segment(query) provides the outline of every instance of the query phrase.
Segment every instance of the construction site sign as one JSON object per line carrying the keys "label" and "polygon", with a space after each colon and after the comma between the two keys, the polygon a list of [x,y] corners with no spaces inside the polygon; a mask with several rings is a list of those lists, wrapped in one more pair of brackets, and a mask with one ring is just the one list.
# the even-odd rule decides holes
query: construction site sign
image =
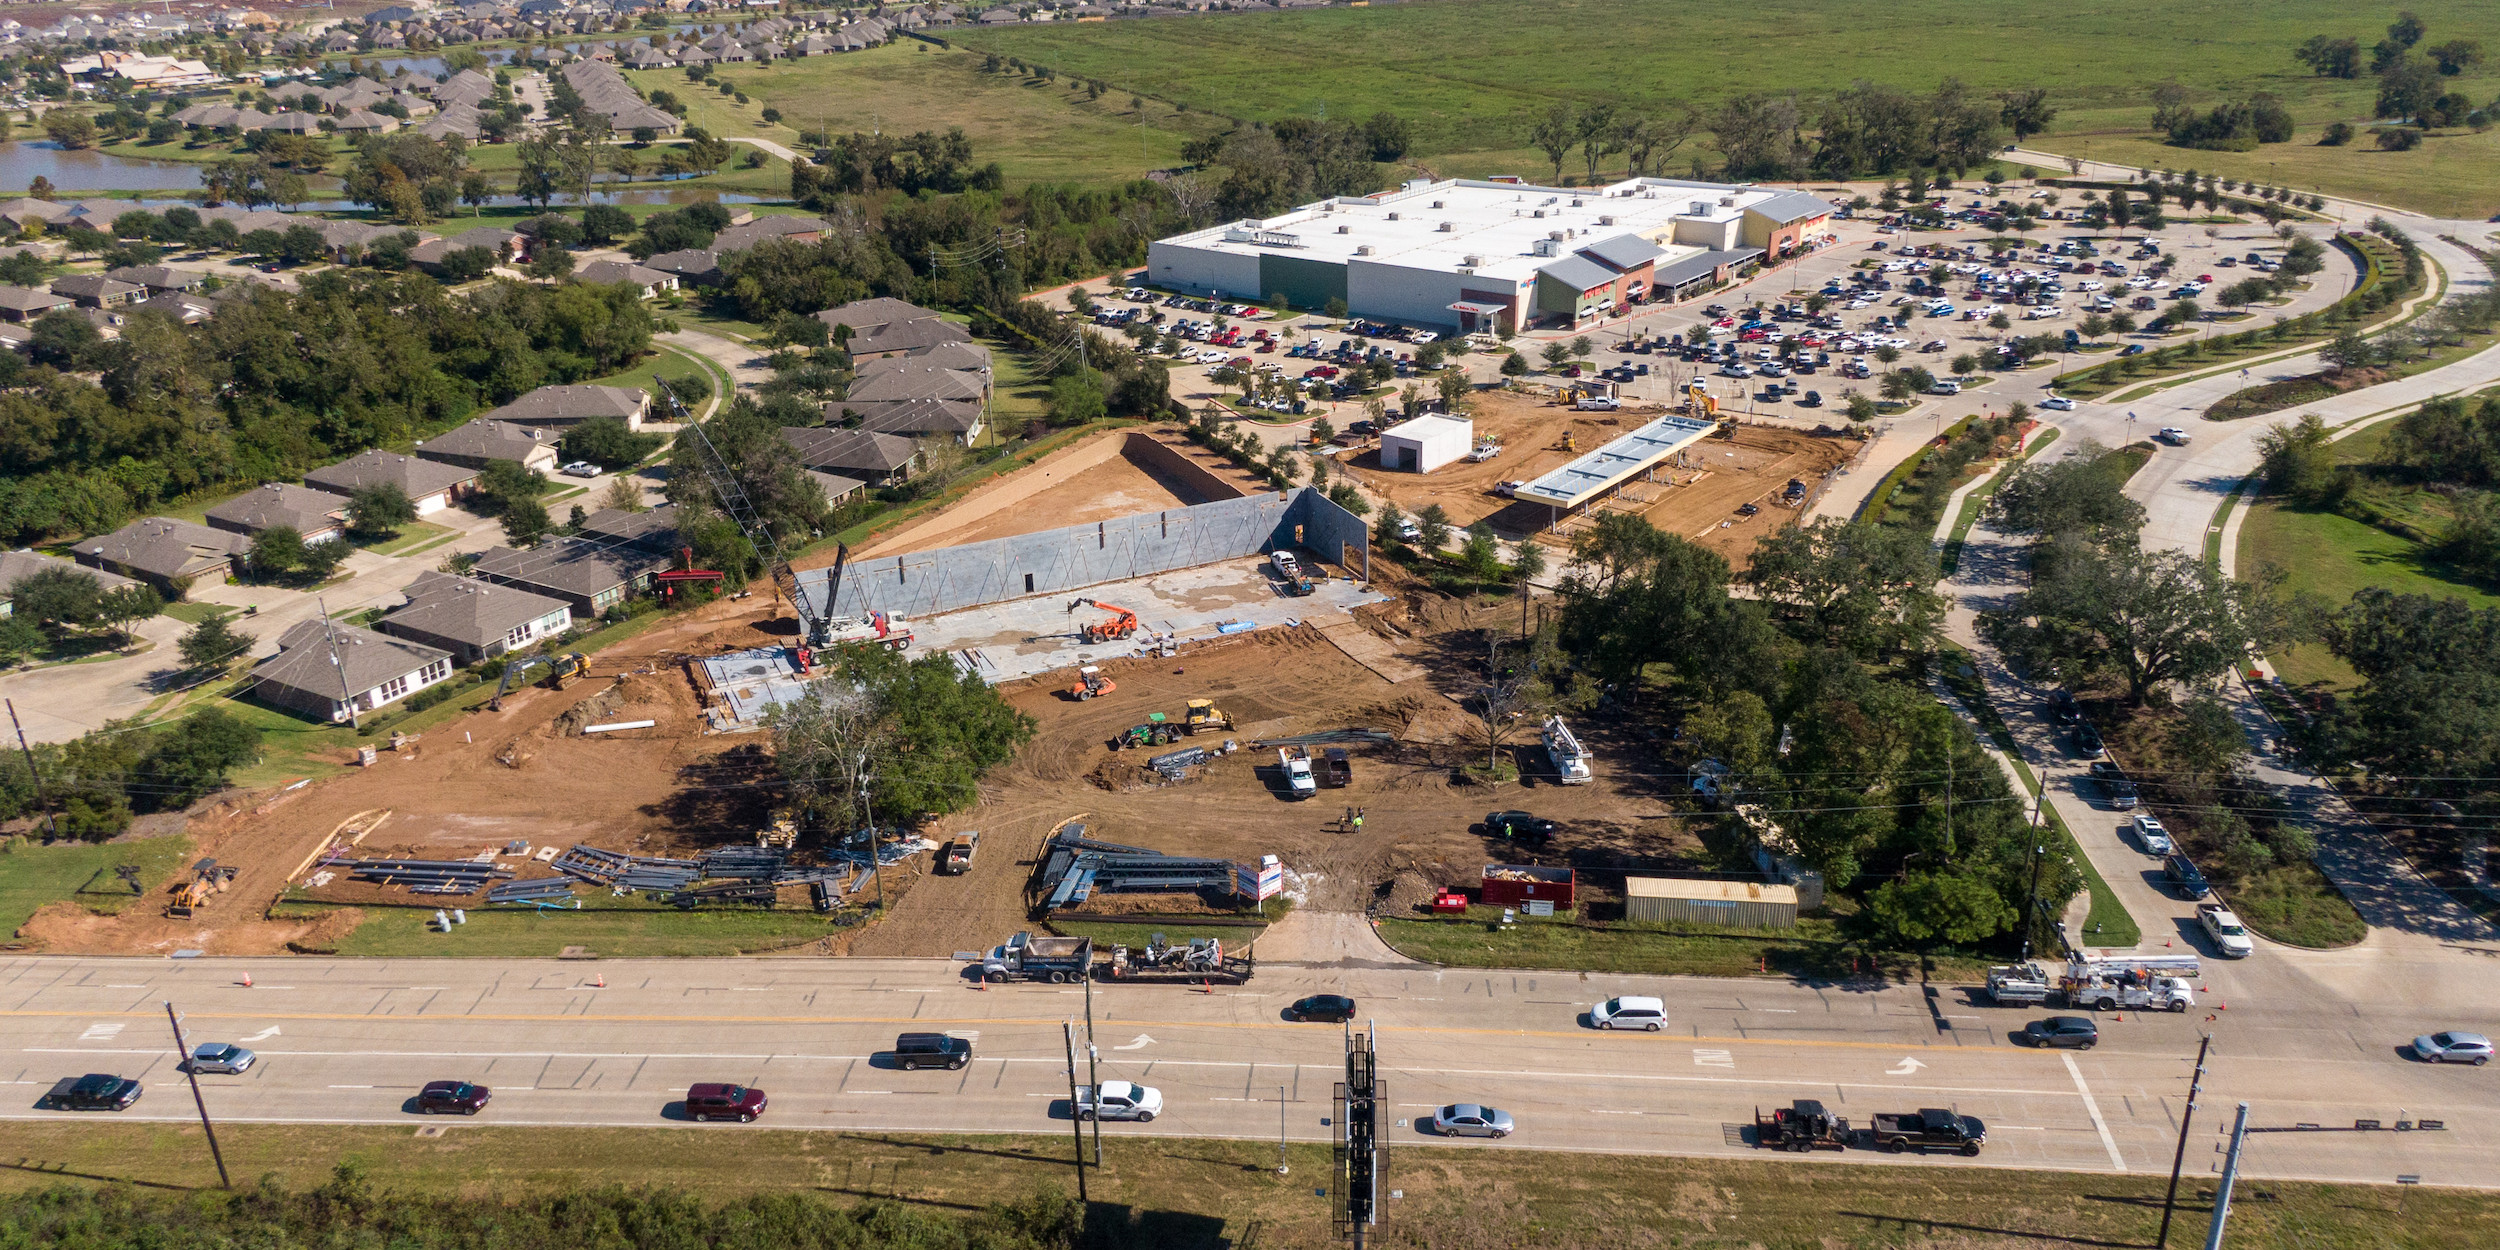
{"label": "construction site sign", "polygon": [[1239,896],[1261,902],[1281,894],[1283,885],[1283,871],[1279,859],[1273,855],[1264,857],[1259,865],[1236,864],[1237,883],[1236,892]]}

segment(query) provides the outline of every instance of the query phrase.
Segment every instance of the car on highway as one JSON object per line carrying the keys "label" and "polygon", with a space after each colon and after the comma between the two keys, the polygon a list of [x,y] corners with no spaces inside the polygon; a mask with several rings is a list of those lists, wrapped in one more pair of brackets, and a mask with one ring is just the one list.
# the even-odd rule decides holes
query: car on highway
{"label": "car on highway", "polygon": [[1076,1089],[1075,1115],[1078,1120],[1125,1120],[1145,1123],[1153,1121],[1163,1108],[1163,1099],[1159,1089],[1124,1081],[1107,1081],[1102,1084],[1098,1100],[1093,1086],[1081,1086]]}
{"label": "car on highway", "polygon": [[917,1070],[924,1067],[944,1067],[950,1070],[960,1070],[968,1064],[973,1055],[972,1042],[966,1039],[942,1033],[917,1032],[899,1034],[891,1052],[897,1066],[906,1070]]}
{"label": "car on highway", "polygon": [[486,1106],[491,1098],[491,1088],[461,1080],[437,1080],[428,1083],[421,1088],[415,1100],[415,1110],[421,1114],[476,1114]]}
{"label": "car on highway", "polygon": [[586,478],[596,477],[600,471],[597,465],[584,461],[574,461],[562,465],[558,471],[564,475]]}
{"label": "car on highway", "polygon": [[1497,1109],[1477,1104],[1452,1104],[1438,1108],[1426,1121],[1431,1131],[1446,1136],[1471,1136],[1502,1138],[1514,1131],[1515,1125],[1511,1116]]}
{"label": "car on highway", "polygon": [[2135,836],[2144,852],[2149,855],[2166,856],[2176,850],[2173,841],[2158,818],[2149,813],[2138,812],[2132,818],[2132,825]]}
{"label": "car on highway", "polygon": [[2097,1025],[2091,1018],[2077,1016],[2059,1016],[2033,1021],[2020,1034],[2028,1044],[2036,1048],[2057,1048],[2090,1049],[2097,1044]]}
{"label": "car on highway", "polygon": [[248,1049],[228,1043],[204,1043],[195,1048],[192,1053],[180,1066],[181,1071],[200,1074],[240,1074],[247,1071],[256,1060],[256,1054]]}
{"label": "car on highway", "polygon": [[2488,1037],[2475,1033],[2448,1031],[2416,1037],[2409,1048],[2417,1058],[2430,1063],[2462,1062],[2481,1066],[2491,1061],[2494,1045]]}
{"label": "car on highway", "polygon": [[2061,396],[2050,396],[2043,399],[2039,404],[2043,409],[2059,411],[2072,411],[2075,407],[2075,401],[2069,398]]}
{"label": "car on highway", "polygon": [[706,1083],[691,1086],[687,1092],[685,1103],[688,1117],[699,1122],[717,1119],[734,1119],[742,1123],[751,1122],[765,1111],[768,1100],[764,1091],[734,1084]]}
{"label": "car on highway", "polygon": [[1343,995],[1321,994],[1300,999],[1286,1009],[1286,1017],[1294,1021],[1340,1023],[1351,1021],[1356,1011],[1356,1002],[1352,999]]}
{"label": "car on highway", "polygon": [[1662,999],[1648,996],[1619,996],[1593,1006],[1589,1014],[1592,1026],[1601,1030],[1634,1029],[1657,1033],[1667,1022],[1668,1014]]}
{"label": "car on highway", "polygon": [[140,1081],[109,1074],[93,1073],[79,1077],[62,1079],[54,1085],[42,1100],[42,1105],[59,1110],[125,1110],[141,1097],[143,1091]]}

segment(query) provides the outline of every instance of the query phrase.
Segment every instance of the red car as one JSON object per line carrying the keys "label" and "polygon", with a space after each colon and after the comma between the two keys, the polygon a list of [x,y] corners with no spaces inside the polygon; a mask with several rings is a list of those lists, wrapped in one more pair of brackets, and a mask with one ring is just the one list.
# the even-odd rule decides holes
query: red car
{"label": "red car", "polygon": [[473,1115],[482,1110],[491,1098],[491,1091],[488,1087],[464,1081],[441,1080],[431,1082],[422,1087],[416,1099],[416,1110],[422,1114],[438,1114],[451,1113]]}
{"label": "red car", "polygon": [[767,1104],[766,1094],[761,1090],[730,1084],[698,1084],[690,1087],[685,1098],[686,1111],[692,1120],[735,1119],[742,1123],[750,1122],[763,1112]]}

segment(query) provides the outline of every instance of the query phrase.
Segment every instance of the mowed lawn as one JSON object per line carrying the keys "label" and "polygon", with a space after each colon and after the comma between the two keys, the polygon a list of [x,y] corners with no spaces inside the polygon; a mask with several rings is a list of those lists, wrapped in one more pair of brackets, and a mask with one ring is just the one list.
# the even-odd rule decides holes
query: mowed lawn
{"label": "mowed lawn", "polygon": [[[2253,504],[2241,531],[2237,565],[2244,572],[2269,564],[2287,572],[2286,593],[2311,592],[2340,607],[2362,588],[2381,587],[2398,593],[2461,598],[2474,608],[2500,607],[2500,597],[2448,577],[2450,571],[2410,540],[2342,515],[2288,508],[2277,498],[2268,498]],[[2296,686],[2322,681],[2342,688],[2357,684],[2357,674],[2320,643],[2304,643],[2283,650],[2274,657],[2284,680]]]}
{"label": "mowed lawn", "polygon": [[[1099,182],[1124,180],[1181,164],[1180,148],[1191,137],[1222,127],[1222,119],[1179,113],[1169,104],[1151,100],[1132,110],[1128,90],[1107,92],[1096,100],[1064,78],[1054,82],[982,71],[983,54],[940,50],[913,39],[860,52],[794,59],[763,67],[734,65],[720,71],[754,102],[734,112],[753,121],[719,130],[722,135],[759,134],[794,146],[798,130],[830,129],[835,135],[877,132],[892,136],[961,127],[972,142],[976,163],[1000,162],[1010,183],[1041,181]],[[662,87],[691,102],[726,102],[711,89],[687,82],[680,70],[629,73],[638,87]],[[760,111],[769,105],[783,116],[779,126],[761,125]]]}
{"label": "mowed lawn", "polygon": [[[950,41],[1111,83],[1124,106],[1129,90],[1238,118],[1363,117],[1387,109],[1411,121],[1417,157],[1435,173],[1535,172],[1547,163],[1526,141],[1531,125],[1557,102],[1618,101],[1629,109],[1664,115],[1745,92],[1802,96],[1811,128],[1815,102],[1861,77],[1925,93],[1950,74],[1978,93],[2043,86],[2063,114],[2040,143],[2059,150],[2070,133],[2100,145],[2145,127],[2153,85],[2176,77],[2201,109],[2263,89],[2283,97],[2310,138],[2238,156],[2142,145],[2167,157],[2142,163],[2220,170],[2324,185],[2452,211],[2500,199],[2500,162],[2475,159],[2490,140],[2438,137],[2410,155],[2308,146],[2327,121],[2367,119],[2375,83],[2312,78],[2290,52],[2314,33],[2377,41],[2395,9],[2361,11],[2325,0],[2178,0],[2154,10],[2117,0],[2014,0],[1982,7],[1932,0],[1779,0],[1713,8],[1619,0],[1417,0],[1386,6],[1148,21],[1022,25],[948,32]],[[2452,0],[2409,5],[2428,23],[2427,44],[2485,36],[2489,6]],[[2479,102],[2500,92],[2500,69],[2488,64],[2449,83]],[[1677,172],[1710,151],[1702,133],[1666,162]],[[1596,60],[1593,46],[1638,49],[1621,63]],[[1575,152],[1565,172],[1585,171]],[[1621,174],[1621,156],[1602,166]]]}

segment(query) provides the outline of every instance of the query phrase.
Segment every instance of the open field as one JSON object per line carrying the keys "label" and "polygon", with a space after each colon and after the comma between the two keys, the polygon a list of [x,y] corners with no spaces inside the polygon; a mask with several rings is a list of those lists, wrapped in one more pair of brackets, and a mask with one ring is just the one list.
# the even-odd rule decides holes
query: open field
{"label": "open field", "polygon": [[30,839],[6,841],[0,848],[0,938],[12,934],[43,904],[68,897],[87,910],[102,912],[118,911],[133,897],[116,872],[125,863],[140,867],[142,886],[151,891],[161,888],[186,861],[192,844],[180,837],[154,837],[114,843],[38,846]]}
{"label": "open field", "polygon": [[[1991,1167],[1873,1168],[1788,1160],[1722,1160],[1405,1146],[1392,1158],[1394,1198],[1375,1233],[1378,1246],[1464,1248],[1515,1244],[1525,1229],[1539,1246],[1850,1247],[2148,1246],[2160,1222],[2164,1175],[2082,1176]],[[239,1181],[267,1176],[296,1191],[326,1183],[336,1162],[354,1159],[377,1191],[458,1198],[539,1195],[598,1185],[664,1186],[718,1199],[811,1191],[832,1204],[881,1200],[940,1210],[976,1210],[1048,1187],[1074,1192],[1066,1135],[1008,1136],[796,1133],[747,1128],[710,1133],[691,1151],[681,1131],[451,1125],[438,1137],[411,1141],[409,1128],[245,1125],[222,1126],[219,1141]],[[1286,1154],[1291,1176],[1277,1177],[1274,1141],[1178,1140],[1106,1132],[1104,1168],[1090,1174],[1092,1244],[1183,1250],[1336,1246],[1323,1197],[1330,1157],[1324,1145],[1296,1144]],[[2442,1250],[2500,1239],[2500,1207],[2476,1190],[2247,1181],[2234,1194],[2232,1244],[2362,1250]],[[119,1182],[150,1188],[205,1189],[216,1182],[195,1127],[109,1123],[12,1124],[11,1166],[0,1170],[0,1185],[14,1191]],[[2173,1245],[2197,1239],[2209,1219],[2212,1180],[2195,1169],[2182,1187]]]}
{"label": "open field", "polygon": [[[2278,497],[2267,497],[2246,505],[2250,510],[2241,530],[2237,565],[2244,570],[2272,564],[2288,573],[2285,593],[2311,592],[2340,607],[2363,587],[2381,587],[2400,593],[2461,598],[2474,608],[2500,607],[2500,597],[2451,577],[2445,566],[2429,556],[2418,543],[2344,515],[2293,508]],[[2283,679],[2296,686],[2319,682],[2347,688],[2357,682],[2356,674],[2319,643],[2300,643],[2274,656]]]}
{"label": "open field", "polygon": [[[1181,164],[1180,148],[1188,139],[1222,126],[1218,118],[1176,112],[1169,103],[1151,100],[1132,110],[1128,91],[1113,91],[1094,101],[1063,79],[1053,83],[981,72],[982,55],[943,50],[908,39],[857,53],[786,60],[767,68],[729,65],[722,73],[755,101],[744,109],[673,70],[627,72],[636,86],[670,89],[698,110],[731,110],[739,121],[714,132],[724,135],[757,134],[794,146],[799,129],[830,128],[836,135],[875,131],[891,136],[961,127],[972,142],[976,163],[1001,162],[1009,182],[1122,180]],[[766,105],[781,111],[782,125],[765,126],[759,116]]]}
{"label": "open field", "polygon": [[[2199,109],[2261,89],[2279,94],[2304,126],[2305,137],[2241,156],[2138,145],[2169,156],[2144,163],[2217,169],[2262,179],[2281,164],[2281,181],[2382,194],[2416,206],[2484,215],[2500,195],[2500,162],[2489,161],[2490,138],[2437,138],[2409,154],[2308,146],[2326,122],[2369,118],[2375,81],[2315,79],[2291,59],[2291,50],[2312,34],[2354,35],[2367,48],[2394,11],[2360,13],[2322,0],[2297,0],[2255,7],[2226,0],[2185,0],[2148,23],[2141,8],[2111,0],[1997,5],[1978,12],[1932,0],[1888,4],[1865,0],[1786,0],[1709,12],[1623,0],[1426,0],[1389,6],[1141,22],[1026,25],[947,32],[949,40],[1202,110],[1263,121],[1292,116],[1366,117],[1384,108],[1410,119],[1417,140],[1410,158],[1442,175],[1548,171],[1546,158],[1526,144],[1529,127],[1555,103],[1613,99],[1634,110],[1667,114],[1688,103],[1706,107],[1740,91],[1801,94],[1811,125],[1814,99],[1863,77],[1924,93],[1951,74],[1979,93],[2043,86],[2063,113],[2039,143],[2063,151],[2070,133],[2100,144],[2145,127],[2152,85],[2174,77],[2189,85]],[[2488,27],[2487,12],[2461,0],[2416,5],[2435,43]],[[1644,72],[1629,79],[1588,74],[1588,32],[1641,49]],[[2488,100],[2500,78],[2489,64],[2455,81],[2474,100]],[[1703,134],[1668,158],[1672,171],[1714,157]],[[1565,173],[1586,174],[1575,153]],[[1600,167],[1621,172],[1620,156]]]}

